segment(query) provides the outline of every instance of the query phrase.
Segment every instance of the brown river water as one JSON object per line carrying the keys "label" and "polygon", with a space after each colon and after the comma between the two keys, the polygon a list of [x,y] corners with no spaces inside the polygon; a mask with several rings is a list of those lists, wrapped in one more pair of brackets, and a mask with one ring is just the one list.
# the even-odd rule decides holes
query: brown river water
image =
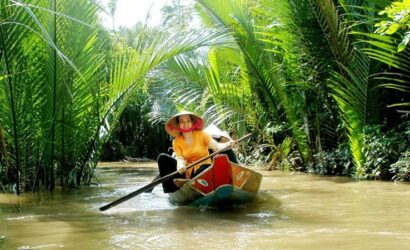
{"label": "brown river water", "polygon": [[19,197],[7,194],[0,194],[0,249],[196,249],[410,249],[410,184],[374,181],[355,181],[349,178],[317,176],[299,173],[289,173],[278,171],[260,171],[264,175],[258,197],[253,203],[238,207],[220,210],[173,206],[168,202],[167,195],[162,192],[161,186],[157,186],[152,193],[145,193],[101,213],[98,208],[147,184],[158,173],[154,163],[122,164],[105,163],[97,169],[97,177],[100,185],[73,191],[56,191],[52,193],[24,194]]}

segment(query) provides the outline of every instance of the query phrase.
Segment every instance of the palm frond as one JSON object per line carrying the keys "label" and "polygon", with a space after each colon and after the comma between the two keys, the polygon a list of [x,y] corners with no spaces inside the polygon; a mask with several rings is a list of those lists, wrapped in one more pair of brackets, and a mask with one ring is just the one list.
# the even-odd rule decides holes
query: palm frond
{"label": "palm frond", "polygon": [[[385,36],[379,34],[367,33],[360,33],[364,38],[360,41],[371,46],[363,50],[369,57],[375,60],[383,63],[393,68],[399,72],[389,72],[378,74],[374,76],[376,80],[382,80],[383,83],[378,86],[400,91],[405,93],[409,93],[408,85],[410,77],[410,50],[408,49],[398,53],[395,41],[393,37]],[[390,103],[390,106],[406,106],[406,103]]]}
{"label": "palm frond", "polygon": [[[360,28],[356,25],[355,16],[358,11],[362,11],[362,8],[356,8],[352,6],[360,3],[349,1],[352,5],[344,6],[345,15],[340,13],[333,1],[327,0],[310,1],[310,2],[319,23],[331,49],[333,54],[334,68],[330,82],[330,86],[332,89],[332,94],[338,105],[340,112],[348,133],[350,149],[356,165],[356,175],[360,177],[364,175],[363,165],[365,148],[363,142],[362,134],[364,127],[368,122],[368,114],[372,113],[371,106],[368,105],[374,97],[370,87],[370,61],[368,56],[363,52],[367,48],[361,44],[354,43],[354,39],[350,35],[352,31],[359,32]],[[368,25],[361,30],[368,30]],[[372,11],[371,6],[367,10]],[[361,4],[366,6],[366,3]]]}
{"label": "palm frond", "polygon": [[[283,77],[280,66],[283,62],[283,56],[286,49],[284,45],[291,35],[286,33],[284,27],[287,23],[283,20],[270,16],[274,11],[272,6],[281,6],[283,10],[287,10],[287,3],[283,2],[275,4],[268,1],[261,1],[258,5],[250,1],[210,1],[202,0],[198,1],[203,7],[200,11],[206,22],[214,27],[223,27],[231,32],[234,38],[244,60],[244,66],[241,70],[245,72],[246,77],[250,79],[252,92],[257,93],[259,100],[267,113],[272,114],[271,119],[281,122],[281,115],[285,113],[285,118],[290,127],[294,137],[304,158],[308,159],[309,151],[307,144],[307,136],[305,132],[302,128],[303,120],[300,115],[296,102],[302,99],[292,99],[292,91],[287,91],[286,81]],[[276,28],[268,29],[281,25],[281,29]]]}

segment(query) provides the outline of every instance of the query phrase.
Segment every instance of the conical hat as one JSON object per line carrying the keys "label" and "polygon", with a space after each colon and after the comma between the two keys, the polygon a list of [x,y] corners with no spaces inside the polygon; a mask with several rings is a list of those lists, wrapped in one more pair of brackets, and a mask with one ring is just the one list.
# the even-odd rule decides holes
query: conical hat
{"label": "conical hat", "polygon": [[204,123],[203,119],[199,116],[191,112],[187,111],[184,111],[180,112],[168,119],[168,120],[165,125],[165,129],[167,133],[174,137],[175,137],[181,134],[182,133],[175,129],[180,127],[179,126],[176,118],[182,115],[189,115],[192,117],[193,121],[192,121],[194,126],[195,125],[197,130],[202,130],[204,125]]}
{"label": "conical hat", "polygon": [[231,141],[232,140],[228,133],[225,131],[220,130],[216,125],[212,124],[211,124],[205,128],[204,131],[205,132],[212,136],[214,138],[219,139],[220,137],[222,143],[225,142]]}

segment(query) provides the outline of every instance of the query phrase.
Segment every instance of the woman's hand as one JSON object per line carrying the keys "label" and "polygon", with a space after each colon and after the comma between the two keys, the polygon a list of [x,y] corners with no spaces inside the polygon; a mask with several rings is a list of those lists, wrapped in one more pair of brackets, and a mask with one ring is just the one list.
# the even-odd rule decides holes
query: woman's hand
{"label": "woman's hand", "polygon": [[184,166],[185,167],[177,168],[178,173],[182,175],[185,174],[186,170],[186,167]]}
{"label": "woman's hand", "polygon": [[178,173],[182,174],[181,175],[185,174],[186,170],[186,164],[185,160],[181,157],[177,157],[177,169]]}

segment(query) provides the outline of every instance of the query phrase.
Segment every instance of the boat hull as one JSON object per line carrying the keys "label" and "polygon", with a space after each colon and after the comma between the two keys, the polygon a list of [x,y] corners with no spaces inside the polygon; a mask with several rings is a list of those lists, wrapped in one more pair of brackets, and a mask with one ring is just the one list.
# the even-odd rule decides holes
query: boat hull
{"label": "boat hull", "polygon": [[185,184],[176,192],[169,194],[170,203],[181,205],[200,206],[226,206],[251,202],[256,196],[263,176],[257,172],[229,161],[227,155],[219,155],[214,158],[214,164]]}

